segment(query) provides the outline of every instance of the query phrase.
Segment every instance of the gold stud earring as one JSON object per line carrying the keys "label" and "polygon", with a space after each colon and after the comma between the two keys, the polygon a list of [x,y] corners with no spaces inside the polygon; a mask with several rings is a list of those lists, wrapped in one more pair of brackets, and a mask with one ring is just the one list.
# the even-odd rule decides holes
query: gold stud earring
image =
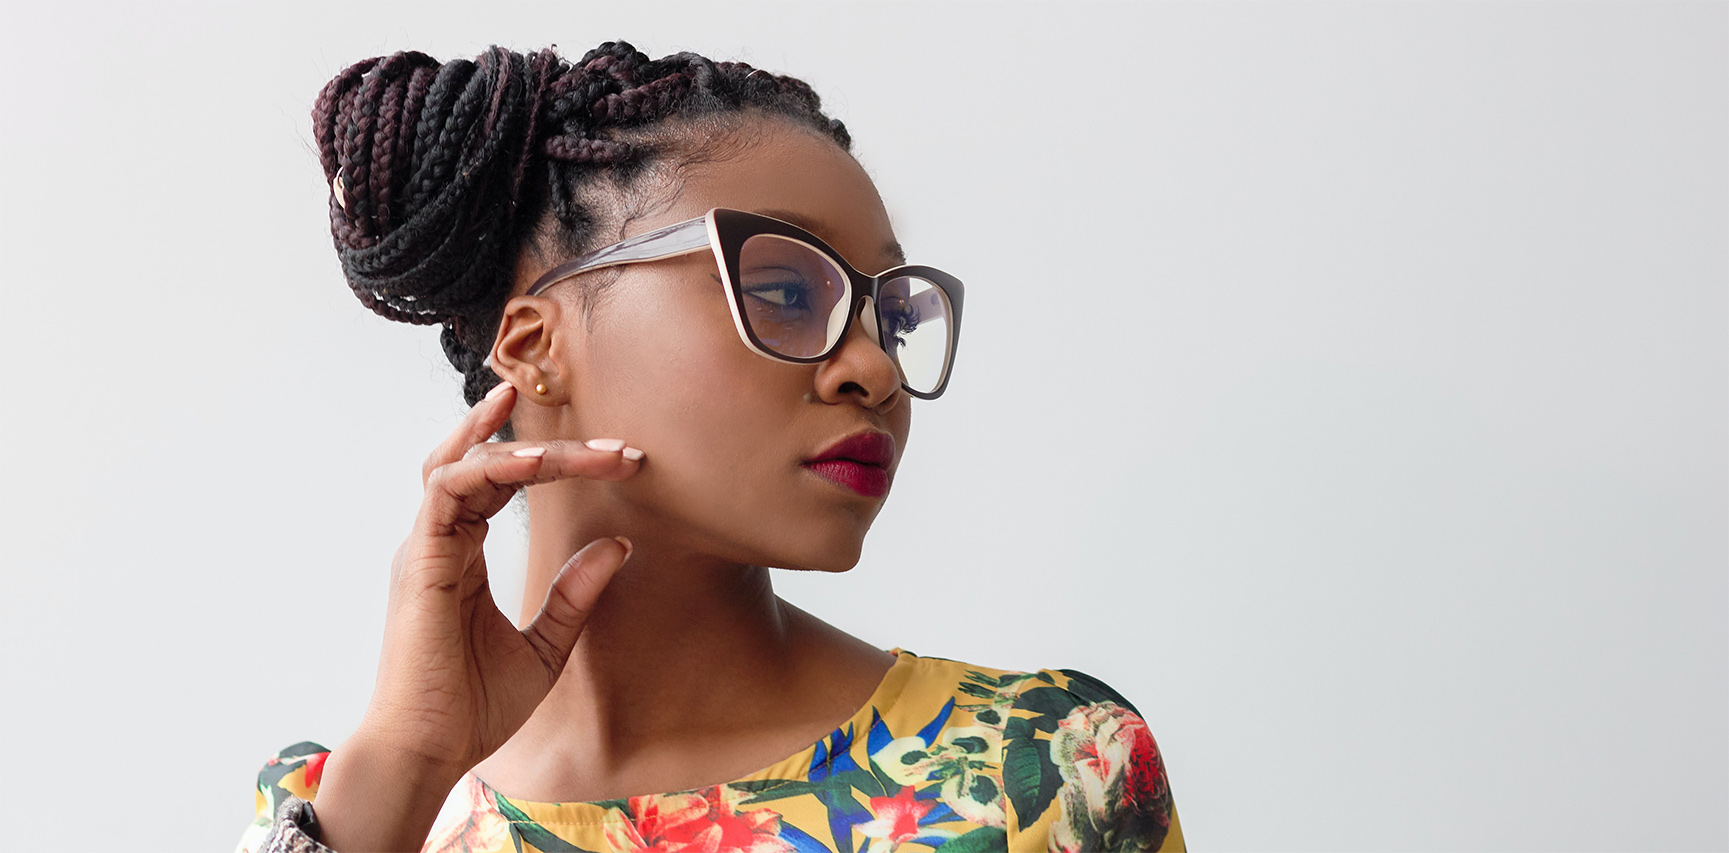
{"label": "gold stud earring", "polygon": [[545,385],[541,383],[537,383],[535,387],[536,393],[543,395],[547,393],[547,389]]}

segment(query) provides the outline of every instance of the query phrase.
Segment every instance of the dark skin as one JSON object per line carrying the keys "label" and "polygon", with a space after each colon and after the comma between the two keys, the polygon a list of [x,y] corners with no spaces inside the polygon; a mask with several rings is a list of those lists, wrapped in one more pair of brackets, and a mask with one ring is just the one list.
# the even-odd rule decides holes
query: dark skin
{"label": "dark skin", "polygon": [[[591,273],[607,278],[593,304],[577,280],[510,301],[491,357],[509,386],[478,405],[426,463],[427,495],[414,531],[397,556],[378,685],[361,726],[327,762],[317,805],[327,844],[337,850],[418,850],[449,788],[469,769],[508,797],[567,803],[691,789],[742,777],[810,746],[866,703],[895,659],[776,597],[767,566],[837,572],[852,568],[882,502],[818,477],[800,465],[843,437],[868,429],[893,435],[897,465],[910,429],[911,407],[892,362],[856,321],[833,358],[811,366],[774,361],[749,351],[735,330],[710,252]],[[830,140],[778,120],[763,118],[728,156],[691,166],[648,190],[649,205],[616,236],[631,236],[725,207],[766,213],[806,225],[861,270],[881,270],[902,262],[882,201],[860,165]],[[480,546],[488,518],[528,483],[530,547],[522,631],[497,610],[487,590]],[[565,257],[518,260],[516,294]],[[518,441],[485,441],[509,417]]]}

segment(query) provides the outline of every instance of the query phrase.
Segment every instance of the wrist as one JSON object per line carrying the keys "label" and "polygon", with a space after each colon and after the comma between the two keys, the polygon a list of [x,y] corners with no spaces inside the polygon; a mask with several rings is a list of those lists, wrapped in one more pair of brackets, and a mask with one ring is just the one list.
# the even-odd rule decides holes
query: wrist
{"label": "wrist", "polygon": [[323,844],[335,851],[420,851],[447,796],[466,771],[432,761],[410,750],[399,749],[359,731],[331,753],[327,760],[315,801]]}
{"label": "wrist", "polygon": [[389,762],[415,781],[433,785],[442,784],[447,788],[454,785],[473,765],[466,763],[438,738],[400,736],[408,727],[388,722],[376,722],[370,712],[342,746],[350,752],[363,755],[374,761]]}

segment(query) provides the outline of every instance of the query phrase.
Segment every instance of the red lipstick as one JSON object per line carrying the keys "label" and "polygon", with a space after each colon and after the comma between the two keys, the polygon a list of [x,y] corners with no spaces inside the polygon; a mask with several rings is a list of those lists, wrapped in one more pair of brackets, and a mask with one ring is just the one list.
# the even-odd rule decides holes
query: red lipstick
{"label": "red lipstick", "polygon": [[848,436],[838,441],[815,457],[804,462],[802,466],[823,478],[868,497],[877,498],[885,496],[889,487],[889,467],[893,460],[895,446],[893,437],[889,433],[865,431]]}

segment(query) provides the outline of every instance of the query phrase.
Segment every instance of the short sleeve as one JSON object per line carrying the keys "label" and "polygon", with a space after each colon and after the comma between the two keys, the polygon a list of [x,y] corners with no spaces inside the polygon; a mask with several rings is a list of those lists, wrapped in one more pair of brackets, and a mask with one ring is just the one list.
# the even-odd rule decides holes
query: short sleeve
{"label": "short sleeve", "polygon": [[324,850],[309,839],[303,829],[314,821],[309,804],[315,796],[329,750],[315,742],[301,742],[285,748],[270,757],[259,771],[255,788],[255,819],[246,829],[235,849],[235,853],[262,853],[268,849],[291,850]]}
{"label": "short sleeve", "polygon": [[1079,851],[1164,851],[1185,849],[1162,756],[1145,720],[1128,700],[1100,680],[1079,671],[1046,669],[1024,682],[1015,699],[1004,732],[1004,789],[1013,813],[1008,826],[1008,850],[1044,853]]}

